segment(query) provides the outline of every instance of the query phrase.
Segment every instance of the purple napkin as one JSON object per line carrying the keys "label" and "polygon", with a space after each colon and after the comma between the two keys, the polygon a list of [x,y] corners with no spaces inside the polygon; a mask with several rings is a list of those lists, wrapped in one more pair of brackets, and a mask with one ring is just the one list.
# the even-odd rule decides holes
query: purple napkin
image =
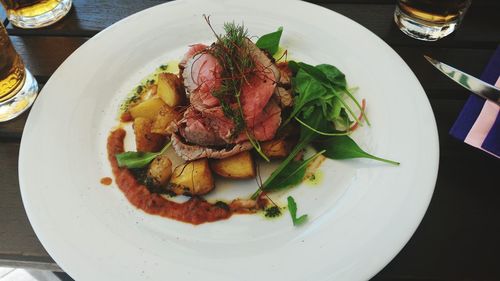
{"label": "purple napkin", "polygon": [[[500,158],[500,107],[491,101],[487,101],[475,95],[471,95],[468,99],[459,116],[449,133],[456,138],[470,145],[478,148]],[[500,45],[495,52],[488,65],[482,75],[481,80],[493,85],[500,87]]]}

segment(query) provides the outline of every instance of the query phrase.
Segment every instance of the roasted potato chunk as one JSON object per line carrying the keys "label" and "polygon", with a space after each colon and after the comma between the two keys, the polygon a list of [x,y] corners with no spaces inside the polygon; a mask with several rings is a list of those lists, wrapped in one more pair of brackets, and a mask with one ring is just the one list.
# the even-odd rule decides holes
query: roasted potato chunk
{"label": "roasted potato chunk", "polygon": [[165,138],[163,135],[157,134],[151,132],[152,122],[149,118],[139,117],[134,119],[133,126],[135,136],[136,146],[137,151],[142,152],[155,152],[160,150],[163,146],[165,142]]}
{"label": "roasted potato chunk", "polygon": [[157,95],[157,85],[153,84],[149,84],[141,94],[140,97],[141,100],[144,101],[148,100]]}
{"label": "roasted potato chunk", "polygon": [[182,83],[177,75],[170,73],[160,73],[158,76],[158,83],[157,94],[165,103],[171,107],[174,107],[182,104],[184,100],[185,94],[184,88],[182,87]]}
{"label": "roasted potato chunk", "polygon": [[202,195],[207,193],[214,188],[214,180],[207,159],[204,158],[182,164],[176,167],[173,172],[170,182],[170,188],[174,193],[192,196],[193,195]]}
{"label": "roasted potato chunk", "polygon": [[154,97],[152,98],[144,101],[136,105],[129,109],[131,116],[135,119],[140,117],[147,118],[151,120],[155,120],[163,105],[165,105],[165,104],[162,99],[158,98],[159,97]]}
{"label": "roasted potato chunk", "polygon": [[261,143],[261,148],[264,154],[270,158],[283,158],[288,156],[290,152],[293,145],[290,141],[283,139],[275,139],[277,140],[272,140]]}
{"label": "roasted potato chunk", "polygon": [[212,170],[217,174],[223,177],[237,179],[243,179],[252,178],[256,176],[255,167],[253,159],[249,151],[245,151],[230,157],[222,159],[212,160],[211,163]]}
{"label": "roasted potato chunk", "polygon": [[147,174],[148,179],[156,186],[164,186],[169,180],[172,174],[172,163],[165,153],[158,156],[150,163]]}
{"label": "roasted potato chunk", "polygon": [[175,121],[180,117],[180,113],[173,108],[165,104],[160,110],[153,123],[151,131],[154,133],[165,135],[169,135],[169,133],[167,129],[171,122]]}

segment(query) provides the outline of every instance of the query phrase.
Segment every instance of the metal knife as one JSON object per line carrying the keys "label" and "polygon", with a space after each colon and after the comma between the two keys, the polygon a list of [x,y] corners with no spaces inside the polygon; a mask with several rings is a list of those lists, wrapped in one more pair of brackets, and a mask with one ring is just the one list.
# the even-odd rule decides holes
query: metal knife
{"label": "metal knife", "polygon": [[463,87],[476,94],[495,103],[500,106],[500,89],[481,80],[473,76],[463,72],[457,69],[446,64],[424,55],[425,58],[435,67],[447,76]]}

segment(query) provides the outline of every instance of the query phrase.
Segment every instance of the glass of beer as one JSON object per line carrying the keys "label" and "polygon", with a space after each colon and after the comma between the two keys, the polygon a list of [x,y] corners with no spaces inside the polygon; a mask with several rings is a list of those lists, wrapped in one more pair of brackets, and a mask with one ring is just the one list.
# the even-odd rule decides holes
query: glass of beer
{"label": "glass of beer", "polygon": [[472,0],[398,0],[394,16],[396,23],[402,32],[414,38],[427,41],[435,41],[448,35],[457,29],[467,10]]}
{"label": "glass of beer", "polygon": [[25,67],[23,62],[19,55],[14,48],[4,27],[0,21],[0,122],[11,120],[19,115],[31,106],[35,99],[38,92],[38,85],[36,81],[29,71]]}
{"label": "glass of beer", "polygon": [[67,14],[70,9],[72,4],[72,0],[0,0],[0,1],[6,10],[9,21],[14,25],[21,28],[37,28],[46,26],[56,22]]}

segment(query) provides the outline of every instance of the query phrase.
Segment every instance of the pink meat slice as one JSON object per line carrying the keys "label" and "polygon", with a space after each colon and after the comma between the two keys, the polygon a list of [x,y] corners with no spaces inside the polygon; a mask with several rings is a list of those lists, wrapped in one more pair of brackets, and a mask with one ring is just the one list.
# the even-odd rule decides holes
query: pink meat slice
{"label": "pink meat slice", "polygon": [[186,66],[187,61],[193,57],[194,55],[203,51],[208,48],[208,46],[203,44],[193,44],[195,45],[191,45],[188,51],[184,56],[182,60],[180,61],[179,65],[182,69],[183,68]]}
{"label": "pink meat slice", "polygon": [[230,119],[225,116],[221,107],[217,106],[212,108],[203,110],[202,113],[207,122],[214,132],[216,132],[220,138],[224,140],[227,143],[233,143],[232,136],[235,126],[234,122]]}
{"label": "pink meat slice", "polygon": [[201,102],[202,105],[208,108],[218,105],[219,101],[211,94],[221,87],[221,76],[222,68],[215,57],[207,53],[197,53],[192,58],[187,61],[186,66],[183,72],[184,85],[189,93],[191,93],[190,97],[191,103]]}
{"label": "pink meat slice", "polygon": [[220,137],[218,131],[214,130],[211,124],[214,122],[204,117],[202,113],[196,110],[192,106],[186,110],[186,111],[182,120],[178,123],[177,127],[179,132],[185,140],[191,143],[214,146],[217,145],[223,145],[227,143],[225,140]]}
{"label": "pink meat slice", "polygon": [[259,117],[267,103],[268,103],[275,90],[277,82],[280,80],[280,72],[276,65],[271,61],[264,52],[257,47],[254,43],[247,39],[245,45],[255,64],[256,69],[252,76],[248,78],[248,83],[243,83],[241,90],[240,100],[241,98],[242,109],[246,124],[250,127],[255,127],[257,118]]}
{"label": "pink meat slice", "polygon": [[269,71],[261,70],[263,71],[252,76],[248,81],[250,83],[244,83],[242,86],[242,92],[240,98],[242,106],[243,116],[248,127],[256,127],[256,121],[261,114],[264,108],[269,101],[275,89],[274,74]]}
{"label": "pink meat slice", "polygon": [[194,93],[190,94],[189,99],[190,97],[190,104],[195,108],[200,111],[202,111],[206,109],[216,107],[220,105],[219,101],[209,92],[195,91]]}
{"label": "pink meat slice", "polygon": [[[265,141],[273,139],[281,123],[281,109],[277,103],[273,100],[270,100],[261,113],[255,119],[254,126],[250,127],[250,126],[247,127],[248,131],[256,140],[261,141]],[[246,132],[242,132],[234,141],[236,143],[249,140]]]}
{"label": "pink meat slice", "polygon": [[281,109],[274,100],[271,100],[266,106],[259,116],[255,120],[255,126],[249,128],[250,132],[252,133],[256,140],[261,141],[265,141],[273,139],[281,123]]}
{"label": "pink meat slice", "polygon": [[[176,131],[177,129],[180,134],[187,142],[202,145],[208,145],[212,146],[219,145],[224,145],[230,143],[236,143],[232,136],[234,131],[235,125],[233,121],[225,116],[220,106],[219,106],[208,109],[204,109],[200,111],[193,107],[189,107],[184,114],[183,119],[178,122]],[[246,140],[245,138],[240,141]]]}
{"label": "pink meat slice", "polygon": [[[247,132],[242,132],[237,138],[232,138],[235,126],[234,122],[226,117],[223,112],[221,106],[211,108],[199,111],[192,107],[187,109],[182,120],[177,125],[180,135],[189,143],[207,146],[218,146],[233,143],[240,143],[248,140]],[[264,141],[272,139],[280,125],[281,121],[281,109],[274,100],[270,100],[259,115],[255,119],[254,126],[248,126],[247,129],[254,138],[259,141]]]}
{"label": "pink meat slice", "polygon": [[211,94],[221,86],[221,76],[222,68],[217,59],[212,55],[204,51],[208,48],[206,45],[200,44],[196,44],[191,47],[186,54],[179,65],[183,69],[182,74],[184,85],[190,94],[190,101],[196,108],[209,108],[219,105],[219,101]]}

